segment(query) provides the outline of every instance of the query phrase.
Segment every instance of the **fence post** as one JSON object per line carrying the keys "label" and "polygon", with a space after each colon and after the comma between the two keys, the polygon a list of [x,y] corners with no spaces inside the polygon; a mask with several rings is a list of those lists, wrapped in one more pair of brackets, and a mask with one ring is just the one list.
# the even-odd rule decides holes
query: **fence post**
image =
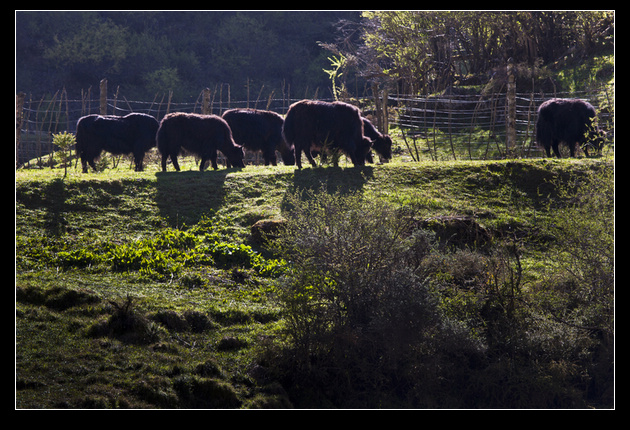
{"label": "fence post", "polygon": [[508,59],[507,70],[508,79],[507,86],[507,109],[506,128],[507,126],[506,135],[506,150],[509,155],[516,146],[516,89],[515,78],[513,68],[513,58]]}
{"label": "fence post", "polygon": [[23,109],[26,93],[21,92],[16,95],[16,161],[15,159],[17,169],[18,163],[21,132],[24,115],[23,117]]}
{"label": "fence post", "polygon": [[209,113],[210,89],[206,87],[203,91],[202,100],[202,114],[206,115],[210,114]]}
{"label": "fence post", "polygon": [[167,102],[166,115],[168,115],[170,111],[170,107],[172,98],[173,92],[172,90],[169,90],[169,96]]}
{"label": "fence post", "polygon": [[382,110],[382,117],[383,115],[382,126],[383,127],[380,131],[384,134],[388,134],[389,130],[388,111],[388,91],[386,87],[383,91],[383,98],[381,106]]}
{"label": "fence post", "polygon": [[107,79],[105,78],[100,81],[100,114],[103,115],[107,115]]}

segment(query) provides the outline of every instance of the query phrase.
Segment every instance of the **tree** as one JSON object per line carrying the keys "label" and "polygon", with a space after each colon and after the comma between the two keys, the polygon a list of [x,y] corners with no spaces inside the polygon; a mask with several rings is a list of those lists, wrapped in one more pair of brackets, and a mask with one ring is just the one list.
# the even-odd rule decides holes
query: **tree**
{"label": "tree", "polygon": [[438,92],[459,81],[472,77],[487,79],[488,73],[498,67],[504,67],[509,57],[516,63],[532,67],[540,63],[550,67],[559,59],[568,55],[578,58],[609,51],[614,47],[612,38],[614,13],[604,11],[564,12],[470,12],[380,11],[363,13],[363,36],[364,46],[353,52],[344,54],[366,55],[370,57],[375,66],[371,72],[373,78],[400,82],[408,93]]}
{"label": "tree", "polygon": [[54,38],[55,44],[45,51],[45,58],[52,59],[60,65],[66,67],[73,67],[84,64],[99,65],[104,73],[118,70],[121,63],[126,57],[128,49],[128,30],[115,24],[109,20],[102,21],[95,19],[86,19],[81,28],[73,34],[61,38],[56,34]]}
{"label": "tree", "polygon": [[62,152],[63,157],[64,169],[64,179],[67,175],[67,168],[69,159],[68,152],[72,146],[76,144],[76,140],[74,135],[72,133],[62,132],[63,133],[53,134],[53,144],[58,147],[59,147]]}

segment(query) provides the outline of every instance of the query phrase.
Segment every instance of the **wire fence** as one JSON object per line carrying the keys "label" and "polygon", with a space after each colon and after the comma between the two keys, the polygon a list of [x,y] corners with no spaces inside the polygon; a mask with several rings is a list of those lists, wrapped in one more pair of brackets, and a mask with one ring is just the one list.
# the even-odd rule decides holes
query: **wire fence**
{"label": "wire fence", "polygon": [[[454,159],[489,159],[511,157],[542,157],[545,151],[536,144],[535,129],[537,110],[541,103],[553,97],[564,98],[580,98],[592,104],[598,112],[598,124],[605,132],[610,143],[614,138],[614,111],[612,90],[604,88],[598,91],[550,94],[538,93],[515,93],[515,118],[516,140],[514,147],[508,148],[507,141],[507,129],[508,113],[507,98],[505,93],[481,95],[444,95],[423,97],[406,95],[397,95],[388,98],[388,102],[397,108],[390,110],[389,125],[397,128],[404,145],[404,150],[412,160],[429,159],[437,160]],[[397,114],[391,115],[392,110]]]}
{"label": "wire fence", "polygon": [[[65,89],[37,99],[23,93],[16,95],[16,168],[27,164],[42,165],[49,164],[51,155],[56,149],[52,142],[53,134],[64,132],[76,133],[76,124],[81,117],[92,114],[102,114],[122,116],[132,113],[143,113],[151,115],[159,121],[168,113],[179,112],[213,114],[220,115],[228,109],[247,108],[270,110],[284,115],[292,103],[302,100],[302,98],[291,98],[290,94],[281,93],[277,97],[275,91],[271,91],[267,96],[263,98],[263,88],[245,100],[231,100],[228,84],[224,84],[211,90],[207,88],[201,91],[194,102],[173,102],[171,98],[172,94],[166,93],[156,95],[152,101],[129,100],[117,92],[112,96],[107,96],[106,85],[98,91],[90,89],[81,92],[79,97],[69,98]],[[320,100],[331,101],[331,99],[318,98],[317,89],[312,97]],[[257,158],[253,162],[259,162]]]}
{"label": "wire fence", "polygon": [[[379,103],[386,105],[390,133],[399,144],[398,152],[412,160],[480,159],[501,158],[508,156],[537,157],[544,155],[535,142],[536,110],[542,102],[552,97],[580,98],[588,101],[598,109],[600,127],[607,131],[610,143],[614,138],[614,88],[604,88],[597,91],[558,94],[516,93],[516,145],[510,154],[506,145],[507,102],[505,92],[486,95],[447,94],[430,96],[396,94]],[[245,100],[231,100],[228,87],[221,86],[211,91],[205,88],[194,102],[172,102],[170,94],[157,95],[152,101],[131,101],[116,92],[112,98],[92,90],[82,91],[79,97],[70,99],[65,89],[37,99],[23,93],[16,96],[16,168],[28,164],[45,165],[53,151],[52,135],[64,131],[75,133],[78,119],[89,114],[104,114],[122,116],[134,112],[152,115],[159,121],[169,112],[210,113],[220,115],[226,110],[236,108],[258,108],[285,114],[291,104],[299,100],[282,93],[276,98],[273,91],[264,98],[262,88],[256,96]],[[359,104],[365,115],[374,113],[376,102],[372,99],[352,100]]]}

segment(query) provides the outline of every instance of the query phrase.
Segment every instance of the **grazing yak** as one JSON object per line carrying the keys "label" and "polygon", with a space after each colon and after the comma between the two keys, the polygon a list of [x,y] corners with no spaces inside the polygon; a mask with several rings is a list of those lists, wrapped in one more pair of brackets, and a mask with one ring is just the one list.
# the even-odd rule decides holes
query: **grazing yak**
{"label": "grazing yak", "polygon": [[551,157],[551,149],[557,158],[561,158],[558,145],[563,141],[569,148],[571,157],[575,157],[576,144],[579,143],[588,157],[588,146],[592,146],[598,151],[602,151],[604,133],[594,126],[592,122],[596,115],[595,110],[590,103],[577,99],[550,99],[541,104],[538,110],[538,116],[536,126],[536,136],[538,144],[542,145],[546,152],[548,157]]}
{"label": "grazing yak", "polygon": [[177,158],[182,148],[201,158],[198,170],[203,171],[206,167],[208,160],[211,162],[213,169],[217,169],[217,150],[221,151],[226,158],[227,167],[245,167],[243,162],[244,154],[242,147],[234,142],[231,130],[226,121],[217,115],[203,115],[187,113],[170,113],[163,118],[157,132],[157,146],[162,156],[161,162],[162,171],[166,171],[167,159],[170,157],[174,167],[178,172],[180,169]]}
{"label": "grazing yak", "polygon": [[[391,160],[392,156],[392,145],[393,143],[391,139],[388,135],[380,133],[372,123],[366,118],[362,118],[364,130],[364,136],[365,136],[372,140],[372,148],[378,153],[382,160],[387,161]],[[373,162],[371,152],[367,156],[367,161]]]}
{"label": "grazing yak", "polygon": [[283,133],[288,144],[294,146],[295,160],[298,168],[302,168],[301,155],[303,151],[312,166],[317,166],[310,151],[340,150],[348,156],[354,165],[364,165],[368,153],[371,147],[371,141],[363,135],[363,124],[359,109],[349,104],[341,102],[329,102],[302,100],[291,105],[285,118]]}
{"label": "grazing yak", "polygon": [[277,166],[276,151],[280,152],[283,161],[285,165],[291,165],[295,164],[293,148],[287,144],[283,136],[282,131],[284,120],[281,115],[271,111],[248,109],[232,109],[224,112],[222,117],[229,125],[232,131],[234,141],[245,148],[252,151],[261,151],[264,159],[265,165]]}
{"label": "grazing yak", "polygon": [[133,153],[136,171],[142,171],[144,158],[146,151],[155,146],[155,138],[159,123],[152,116],[140,113],[132,113],[122,117],[115,116],[88,115],[78,119],[76,137],[76,153],[81,159],[83,174],[88,172],[88,164],[96,171],[95,162],[103,150],[115,155],[128,154]]}

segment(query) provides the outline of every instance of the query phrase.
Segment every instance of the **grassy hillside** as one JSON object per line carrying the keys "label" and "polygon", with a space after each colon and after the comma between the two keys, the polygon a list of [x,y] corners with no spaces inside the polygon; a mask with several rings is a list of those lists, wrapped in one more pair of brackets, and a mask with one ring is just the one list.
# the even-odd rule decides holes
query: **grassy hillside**
{"label": "grassy hillside", "polygon": [[[125,166],[86,175],[72,169],[64,180],[63,169],[16,170],[16,404],[17,408],[109,407],[158,408],[341,407],[321,393],[306,398],[295,392],[281,373],[268,364],[270,356],[291,343],[283,334],[285,327],[282,304],[273,297],[281,275],[289,263],[263,249],[250,238],[250,226],[259,220],[282,218],[288,194],[307,189],[350,194],[356,192],[371,200],[382,199],[397,207],[413,204],[423,219],[465,214],[496,238],[515,238],[523,250],[518,264],[524,268],[523,290],[528,302],[549,277],[545,270],[555,243],[548,227],[557,220],[557,210],[571,207],[574,201],[557,186],[612,166],[611,159],[527,160],[400,163],[353,168],[349,166],[296,169],[289,167],[248,167],[242,170],[195,171],[192,160],[179,172],[160,172],[152,163],[145,172],[134,172]],[[592,374],[579,380],[588,360],[596,360],[584,350],[589,359],[540,357],[540,367],[553,360],[557,368],[540,373],[549,383],[550,398],[556,395],[560,407],[612,406],[607,390],[610,373]],[[472,299],[472,290],[459,289],[453,282],[435,282],[442,287],[437,293],[444,309],[472,312],[463,302]],[[530,399],[484,404],[493,407],[538,407],[549,399],[537,403]],[[388,404],[425,408],[428,404],[399,399]],[[454,273],[444,268],[431,279],[452,279]],[[441,256],[461,255],[441,248]],[[486,371],[497,364],[489,357]]]}

